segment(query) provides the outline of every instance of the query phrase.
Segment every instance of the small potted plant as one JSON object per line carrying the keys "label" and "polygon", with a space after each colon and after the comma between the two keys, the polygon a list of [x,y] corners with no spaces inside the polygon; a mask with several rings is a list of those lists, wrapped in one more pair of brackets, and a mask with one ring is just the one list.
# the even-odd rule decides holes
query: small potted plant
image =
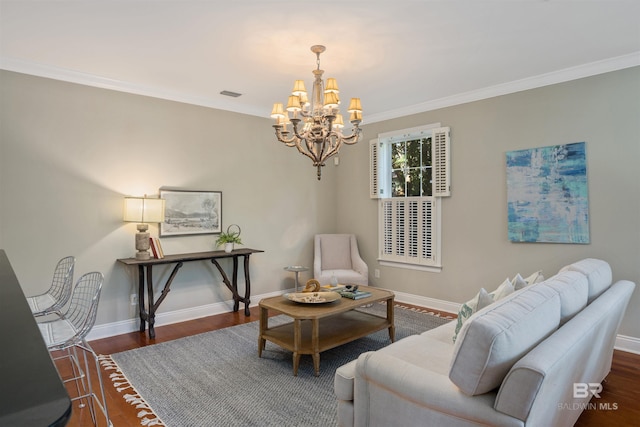
{"label": "small potted plant", "polygon": [[[226,232],[221,232],[216,242],[216,247],[224,245],[224,250],[228,253],[234,250],[234,244],[243,244],[240,238],[241,230],[239,226],[235,224],[233,224],[228,227]],[[237,227],[237,231],[230,231],[233,226]]]}

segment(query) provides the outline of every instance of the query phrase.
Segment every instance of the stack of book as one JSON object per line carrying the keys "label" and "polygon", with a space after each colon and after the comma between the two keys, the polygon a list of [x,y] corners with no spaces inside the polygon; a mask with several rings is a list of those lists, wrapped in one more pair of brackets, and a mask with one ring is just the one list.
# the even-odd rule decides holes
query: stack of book
{"label": "stack of book", "polygon": [[337,292],[343,297],[356,300],[364,298],[371,296],[371,293],[366,291],[357,290],[351,291],[343,290]]}
{"label": "stack of book", "polygon": [[321,290],[324,291],[329,291],[340,292],[345,290],[345,286],[340,284],[333,286],[329,284],[321,286]]}
{"label": "stack of book", "polygon": [[154,258],[160,259],[164,258],[164,254],[159,238],[155,238],[149,237],[150,245]]}

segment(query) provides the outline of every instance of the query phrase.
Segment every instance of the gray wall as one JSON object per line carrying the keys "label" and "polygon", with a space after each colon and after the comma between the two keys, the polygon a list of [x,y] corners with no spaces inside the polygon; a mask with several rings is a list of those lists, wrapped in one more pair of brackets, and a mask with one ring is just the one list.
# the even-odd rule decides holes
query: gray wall
{"label": "gray wall", "polygon": [[[640,67],[620,71],[368,125],[364,125],[365,141],[372,139],[379,133],[437,122],[451,127],[452,167],[452,197],[444,199],[442,211],[443,221],[442,233],[443,269],[440,274],[380,266],[377,262],[377,201],[368,198],[368,144],[359,144],[342,151],[338,178],[338,204],[344,207],[338,219],[338,230],[356,232],[374,284],[412,294],[461,303],[473,297],[481,286],[493,291],[506,277],[512,277],[519,272],[524,276],[541,268],[547,277],[556,273],[562,266],[585,257],[603,258],[612,265],[615,279],[628,279],[640,284],[640,109]],[[512,243],[508,241],[507,226],[505,156],[506,151],[582,141],[586,142],[587,152],[591,243],[586,245]],[[640,338],[640,291],[636,289],[621,328],[621,334]],[[378,267],[381,278],[375,279],[372,273]]]}
{"label": "gray wall", "polygon": [[[334,199],[335,167],[327,167],[320,183],[310,161],[275,140],[271,120],[8,72],[0,73],[0,153],[0,247],[6,251],[27,295],[47,289],[56,261],[64,255],[77,256],[76,276],[96,269],[106,276],[96,325],[134,318],[136,309],[128,303],[137,275],[115,262],[134,255],[135,224],[122,222],[123,195],[157,194],[161,186],[222,191],[224,228],[233,223],[241,225],[244,246],[266,251],[251,257],[252,290],[255,295],[293,287],[293,275],[282,270],[288,264],[310,264],[312,257],[312,236],[318,232],[329,232],[335,229]],[[220,275],[210,263],[187,263],[176,278],[169,297],[163,302],[160,311],[167,312],[228,300],[231,295],[221,283]],[[214,250],[215,235],[162,238],[163,246],[167,254]],[[153,269],[157,281],[167,278],[167,269]],[[157,224],[149,227],[152,235],[157,236]]]}
{"label": "gray wall", "polygon": [[[67,254],[77,255],[77,274],[97,269],[107,275],[97,325],[135,318],[135,312],[127,302],[136,277],[114,260],[133,255],[135,225],[121,222],[123,195],[156,194],[161,185],[223,191],[223,225],[240,224],[245,245],[267,251],[252,257],[252,285],[255,295],[292,287],[292,275],[281,270],[286,265],[312,263],[312,235],[319,232],[355,232],[374,284],[407,293],[454,302],[468,301],[482,286],[493,291],[507,276],[542,269],[548,277],[564,265],[584,257],[604,258],[612,264],[615,279],[630,279],[640,284],[640,101],[640,68],[635,68],[364,126],[365,141],[342,149],[339,166],[327,165],[319,183],[309,160],[275,141],[270,120],[7,72],[0,72],[0,247],[6,250],[27,294],[46,289],[55,261]],[[379,133],[436,122],[452,128],[452,197],[443,200],[443,272],[433,273],[379,266],[376,260],[377,240],[377,206],[368,196],[368,141]],[[507,240],[506,215],[505,151],[581,141],[587,142],[591,243],[587,245],[515,244]],[[214,269],[186,264],[161,308],[164,313],[230,299]],[[214,236],[162,238],[166,253],[190,252],[213,249]],[[636,289],[620,333],[640,338],[640,296]],[[375,268],[381,270],[380,280],[372,277]],[[158,278],[166,277],[168,271],[159,271]],[[152,225],[150,231],[155,236],[158,228]]]}

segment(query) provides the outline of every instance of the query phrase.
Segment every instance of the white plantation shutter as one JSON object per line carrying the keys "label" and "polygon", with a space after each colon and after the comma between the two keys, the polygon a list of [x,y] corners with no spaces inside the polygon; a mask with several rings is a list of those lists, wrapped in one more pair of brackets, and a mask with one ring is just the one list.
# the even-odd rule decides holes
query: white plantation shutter
{"label": "white plantation shutter", "polygon": [[370,198],[376,199],[380,197],[379,193],[380,189],[379,181],[380,173],[378,162],[379,162],[379,143],[378,139],[374,139],[370,141]]}
{"label": "white plantation shutter", "polygon": [[434,179],[433,194],[437,197],[441,197],[450,196],[450,130],[448,127],[433,129],[433,137],[432,141],[433,151],[433,181]]}
{"label": "white plantation shutter", "polygon": [[406,198],[381,199],[379,204],[381,223],[379,236],[380,260],[428,266],[439,266],[438,251],[439,244],[434,238],[434,230],[438,223],[434,198],[415,197]]}

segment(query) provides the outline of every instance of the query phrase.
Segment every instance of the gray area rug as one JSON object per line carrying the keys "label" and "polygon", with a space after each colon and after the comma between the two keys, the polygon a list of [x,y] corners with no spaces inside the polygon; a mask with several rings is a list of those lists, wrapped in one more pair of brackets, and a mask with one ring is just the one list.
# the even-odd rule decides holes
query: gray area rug
{"label": "gray area rug", "polygon": [[[127,401],[139,409],[138,416],[144,426],[164,425],[172,427],[253,426],[306,426],[335,426],[337,405],[333,389],[334,374],[336,369],[364,352],[381,348],[390,343],[387,329],[348,344],[320,353],[320,376],[315,378],[311,356],[302,355],[297,378],[292,375],[292,354],[268,341],[260,359],[257,354],[259,321],[248,323],[102,357],[102,362],[115,386]],[[425,331],[451,321],[426,312],[395,306],[396,340]],[[383,303],[362,309],[386,317],[386,307]],[[291,321],[289,317],[281,315],[269,319],[270,326]]]}

